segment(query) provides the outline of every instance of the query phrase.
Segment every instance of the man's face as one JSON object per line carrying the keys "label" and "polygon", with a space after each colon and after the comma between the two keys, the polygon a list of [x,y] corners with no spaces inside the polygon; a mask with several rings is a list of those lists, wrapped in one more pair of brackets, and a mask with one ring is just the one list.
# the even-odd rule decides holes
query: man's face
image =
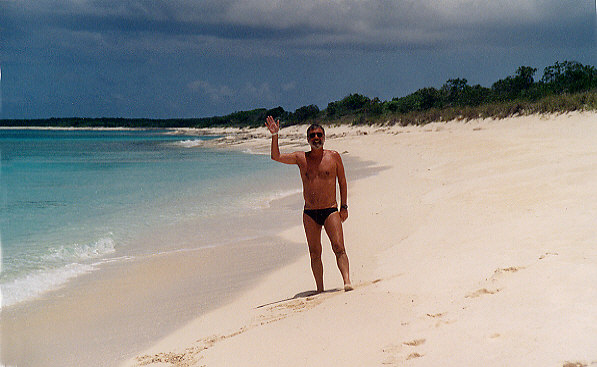
{"label": "man's face", "polygon": [[315,129],[310,130],[307,136],[307,139],[310,146],[314,149],[317,149],[322,148],[325,140],[325,136],[323,131],[319,128],[315,128]]}

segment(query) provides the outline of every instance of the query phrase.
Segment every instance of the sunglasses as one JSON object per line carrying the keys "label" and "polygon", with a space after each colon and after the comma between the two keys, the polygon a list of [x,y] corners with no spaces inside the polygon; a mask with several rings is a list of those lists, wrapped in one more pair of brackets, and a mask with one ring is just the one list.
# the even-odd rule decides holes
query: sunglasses
{"label": "sunglasses", "polygon": [[317,133],[310,133],[309,135],[309,139],[311,139],[317,136],[318,138],[322,138],[323,137],[323,133],[319,132],[315,132]]}

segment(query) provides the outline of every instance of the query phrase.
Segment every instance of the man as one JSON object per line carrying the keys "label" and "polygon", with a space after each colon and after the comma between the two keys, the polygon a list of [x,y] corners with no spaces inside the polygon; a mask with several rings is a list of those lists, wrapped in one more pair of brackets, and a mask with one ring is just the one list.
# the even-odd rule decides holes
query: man
{"label": "man", "polygon": [[[266,118],[266,126],[272,134],[271,149],[271,158],[276,161],[287,164],[296,164],[299,168],[303,186],[303,194],[305,203],[303,215],[303,223],[310,254],[312,271],[314,276],[318,293],[324,292],[321,236],[322,227],[324,228],[330,240],[344,284],[344,290],[349,291],[353,289],[349,276],[349,262],[345,251],[342,224],[348,218],[347,193],[347,186],[344,168],[340,155],[336,151],[324,150],[325,134],[323,127],[316,124],[311,125],[307,130],[307,140],[311,148],[309,152],[295,152],[287,154],[280,154],[278,142],[279,120],[275,121],[271,115]],[[336,199],[336,179],[339,183],[341,204],[339,212]]]}

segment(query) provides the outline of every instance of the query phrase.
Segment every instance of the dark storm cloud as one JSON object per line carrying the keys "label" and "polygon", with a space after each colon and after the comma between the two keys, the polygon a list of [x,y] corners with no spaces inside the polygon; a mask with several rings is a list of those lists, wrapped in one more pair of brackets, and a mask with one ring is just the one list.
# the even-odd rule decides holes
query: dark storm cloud
{"label": "dark storm cloud", "polygon": [[[352,92],[359,91],[385,97],[395,96],[429,84],[437,85],[454,76],[480,75],[478,82],[489,82],[512,72],[519,65],[545,66],[556,61],[590,54],[594,47],[595,25],[594,0],[217,0],[128,0],[0,0],[0,61],[2,69],[3,115],[10,117],[53,116],[205,116],[265,105],[295,108],[303,104],[324,103]],[[553,51],[567,48],[573,51]]]}
{"label": "dark storm cloud", "polygon": [[152,34],[162,41],[175,36],[193,36],[221,40],[223,48],[231,47],[227,40],[268,41],[275,47],[311,48],[350,47],[379,49],[449,45],[456,43],[483,43],[488,41],[506,45],[527,38],[545,43],[562,41],[561,32],[568,32],[568,39],[577,42],[590,42],[593,32],[588,31],[594,18],[594,3],[589,0],[498,0],[490,1],[446,0],[442,1],[408,0],[280,1],[276,2],[260,0],[216,1],[39,1],[24,0],[14,7],[9,24],[19,22],[35,27],[58,29],[74,32],[84,32],[117,34],[124,38],[137,37],[141,34]]}

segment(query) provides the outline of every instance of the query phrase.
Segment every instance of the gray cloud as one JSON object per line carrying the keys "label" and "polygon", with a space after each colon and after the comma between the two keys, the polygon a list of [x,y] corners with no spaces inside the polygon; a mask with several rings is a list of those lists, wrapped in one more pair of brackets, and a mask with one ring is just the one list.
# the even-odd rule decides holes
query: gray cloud
{"label": "gray cloud", "polygon": [[469,0],[332,0],[290,0],[274,2],[267,0],[177,1],[162,1],[36,0],[22,0],[16,14],[22,21],[50,28],[59,28],[74,32],[115,33],[124,38],[152,37],[158,41],[177,36],[194,36],[197,42],[204,43],[214,39],[223,41],[223,49],[229,49],[234,40],[254,40],[259,47],[266,41],[270,49],[281,46],[301,49],[338,47],[377,48],[426,47],[457,43],[488,42],[507,43],[516,33],[521,37],[549,39],[550,30],[564,29],[568,32],[577,32],[573,37],[584,38],[587,25],[593,19],[594,3],[590,0],[495,0],[491,1]]}
{"label": "gray cloud", "polygon": [[[242,86],[235,88],[222,84],[217,84],[202,80],[195,80],[187,84],[188,89],[192,92],[214,104],[226,103],[232,100],[247,100],[257,104],[270,103],[274,102],[274,94],[268,82],[263,82],[256,84],[247,82]],[[293,89],[293,87],[287,85],[282,88],[286,91]]]}
{"label": "gray cloud", "polygon": [[3,74],[3,113],[7,116],[32,116],[60,114],[72,115],[181,116],[208,115],[259,106],[280,105],[291,108],[310,103],[324,103],[356,91],[382,96],[400,95],[429,84],[437,85],[454,76],[487,83],[510,73],[523,64],[541,67],[568,58],[594,59],[595,15],[594,0],[215,0],[0,0],[0,59]]}
{"label": "gray cloud", "polygon": [[202,80],[196,80],[189,83],[187,87],[191,91],[197,93],[201,95],[206,95],[211,102],[220,103],[225,101],[225,100],[233,97],[235,93],[231,87],[224,85],[214,85],[208,81]]}

